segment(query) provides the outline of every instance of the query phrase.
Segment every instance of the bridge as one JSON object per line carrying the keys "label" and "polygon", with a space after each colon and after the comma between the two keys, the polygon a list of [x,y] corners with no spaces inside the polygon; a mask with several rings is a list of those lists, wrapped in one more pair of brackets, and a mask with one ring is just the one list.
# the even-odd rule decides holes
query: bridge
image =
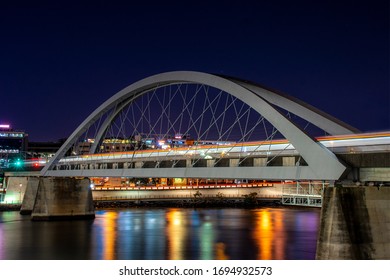
{"label": "bridge", "polygon": [[[144,79],[129,86],[114,95],[93,112],[72,134],[49,163],[42,171],[42,176],[73,176],[96,173],[96,171],[84,171],[98,169],[110,169],[109,172],[98,171],[111,176],[123,175],[137,177],[166,176],[170,173],[172,177],[212,178],[230,177],[241,178],[338,180],[347,168],[332,152],[310,136],[305,128],[313,126],[330,135],[356,134],[358,130],[315,108],[296,99],[249,82],[233,78],[197,72],[178,71],[160,74]],[[102,158],[96,160],[103,165],[90,164],[87,160],[83,165],[78,158],[71,164],[72,159],[65,156],[78,152],[78,144],[93,139],[88,155],[99,154],[104,148],[104,139],[130,139],[129,149],[134,151],[127,154],[127,158],[120,162],[108,162]],[[293,147],[299,160],[282,167],[272,162],[278,158],[278,154],[266,153],[272,141],[281,137],[288,139],[288,146],[279,150],[279,154],[289,147]],[[163,153],[160,149],[146,154],[143,139],[150,139],[153,135],[157,135],[156,142],[170,140],[170,152]],[[199,144],[211,139],[211,143],[236,143],[217,156],[213,147],[201,147],[201,151],[196,153]],[[193,147],[186,152],[173,148],[174,143],[170,137],[184,136],[187,143]],[[243,151],[236,154],[236,150],[252,140],[259,141],[244,157]],[[229,158],[229,164],[223,164],[226,154]],[[84,170],[80,172],[70,172],[70,168]],[[252,164],[245,163],[253,160]]]}
{"label": "bridge", "polygon": [[[357,129],[300,100],[252,82],[231,77],[191,71],[178,71],[159,74],[138,81],[121,90],[106,101],[88,116],[75,130],[51,160],[43,168],[38,177],[32,177],[28,182],[22,208],[29,209],[34,220],[67,217],[94,217],[89,179],[80,178],[101,177],[150,178],[184,178],[190,180],[211,179],[216,181],[226,179],[282,182],[286,180],[316,182],[332,185],[339,180],[379,182],[383,184],[390,182],[390,132],[362,133]],[[308,196],[301,196],[297,193],[283,197],[284,202],[311,200]],[[333,188],[324,195],[330,205],[336,205],[329,202],[330,197],[340,196],[339,189]],[[357,203],[366,205],[365,195],[359,193]],[[377,197],[370,188],[366,197]],[[383,209],[375,209],[373,213],[379,213]]]}

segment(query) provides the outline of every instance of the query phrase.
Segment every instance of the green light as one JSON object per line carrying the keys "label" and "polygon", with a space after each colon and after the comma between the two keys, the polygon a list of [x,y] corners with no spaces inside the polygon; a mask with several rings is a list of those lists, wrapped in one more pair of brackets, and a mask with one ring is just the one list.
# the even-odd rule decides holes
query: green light
{"label": "green light", "polygon": [[22,166],[22,162],[21,159],[17,159],[15,163],[15,166],[19,167]]}

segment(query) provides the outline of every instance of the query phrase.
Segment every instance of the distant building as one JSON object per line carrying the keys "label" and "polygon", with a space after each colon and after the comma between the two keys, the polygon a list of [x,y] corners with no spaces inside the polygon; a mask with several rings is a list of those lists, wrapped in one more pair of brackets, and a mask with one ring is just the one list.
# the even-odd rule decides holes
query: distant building
{"label": "distant building", "polygon": [[[97,152],[101,153],[116,152],[122,152],[127,151],[134,150],[136,145],[137,145],[137,141],[129,139],[111,138],[107,139],[104,139],[103,141],[98,148]],[[78,155],[87,154],[89,153],[92,146],[95,141],[94,139],[88,139],[86,140],[78,143],[73,149],[72,154],[74,155]]]}
{"label": "distant building", "polygon": [[[230,145],[236,142],[229,141],[207,140],[194,140],[188,135],[183,135],[179,133],[173,136],[169,135],[137,135],[128,139],[118,138],[107,138],[103,140],[97,148],[96,153],[104,153],[123,152],[136,150],[157,149],[165,149],[185,147],[189,147],[195,145]],[[74,147],[72,151],[72,155],[80,155],[89,154],[92,147],[96,139],[88,139],[79,142]]]}
{"label": "distant building", "polygon": [[27,154],[29,158],[41,158],[50,159],[59,149],[62,146],[66,139],[61,139],[56,142],[29,142],[28,145]]}
{"label": "distant building", "polygon": [[27,150],[28,144],[28,134],[23,131],[19,130],[15,130],[8,124],[0,124],[0,168],[7,168],[11,165],[16,164],[21,160],[25,158],[25,154]]}

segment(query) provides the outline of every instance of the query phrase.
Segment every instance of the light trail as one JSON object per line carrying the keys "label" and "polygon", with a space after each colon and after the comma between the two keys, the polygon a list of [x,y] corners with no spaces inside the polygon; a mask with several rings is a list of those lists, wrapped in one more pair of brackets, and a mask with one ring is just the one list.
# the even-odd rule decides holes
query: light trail
{"label": "light trail", "polygon": [[[230,158],[235,158],[238,156],[264,156],[282,152],[292,154],[296,152],[294,147],[286,140],[276,140],[272,141],[267,141],[245,142],[222,145],[199,145],[161,149],[153,149],[134,151],[96,154],[65,157],[58,162],[61,164],[69,164],[95,162],[105,161],[106,162],[119,162],[143,160],[154,160],[158,159],[165,160],[177,159],[214,158],[219,158],[223,157]],[[369,133],[349,135],[319,137],[315,139],[321,144],[337,153],[357,151],[365,152],[380,151],[390,151],[390,132],[384,132],[380,133]]]}

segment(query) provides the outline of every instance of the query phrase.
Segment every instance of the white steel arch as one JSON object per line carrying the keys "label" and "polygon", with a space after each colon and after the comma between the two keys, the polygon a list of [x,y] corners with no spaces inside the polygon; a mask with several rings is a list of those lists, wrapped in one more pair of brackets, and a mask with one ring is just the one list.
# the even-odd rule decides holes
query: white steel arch
{"label": "white steel arch", "polygon": [[342,135],[360,133],[359,130],[324,112],[294,97],[268,89],[250,82],[240,80],[233,78],[228,78],[233,81],[234,81],[255,93],[272,104],[282,108],[304,119],[309,121],[331,135]]}
{"label": "white steel arch", "polygon": [[[106,101],[87,117],[71,135],[52,159],[40,173],[44,176],[60,176],[62,170],[53,170],[53,168],[78,138],[82,134],[87,130],[89,126],[110,110],[115,109],[102,125],[95,140],[98,143],[106,128],[119,112],[130,102],[144,93],[158,87],[179,83],[195,83],[202,84],[222,90],[234,96],[250,106],[264,117],[285,136],[305,160],[309,166],[283,167],[254,167],[230,168],[232,176],[239,178],[257,178],[292,179],[312,179],[335,180],[339,178],[346,168],[336,157],[333,153],[315,141],[278,111],[274,105],[284,108],[301,117],[317,124],[317,126],[332,134],[349,134],[358,131],[320,111],[316,110],[302,102],[297,102],[268,90],[240,80],[205,73],[189,71],[176,71],[155,75],[141,80],[130,85],[117,93]],[[219,178],[218,171],[222,168],[172,168],[174,176],[180,177],[198,177]],[[128,170],[119,174],[117,170],[113,173],[122,176],[128,175],[135,176],[143,175],[145,170]],[[75,176],[87,176],[82,172],[70,172]],[[154,174],[158,174],[162,171],[154,170]]]}

